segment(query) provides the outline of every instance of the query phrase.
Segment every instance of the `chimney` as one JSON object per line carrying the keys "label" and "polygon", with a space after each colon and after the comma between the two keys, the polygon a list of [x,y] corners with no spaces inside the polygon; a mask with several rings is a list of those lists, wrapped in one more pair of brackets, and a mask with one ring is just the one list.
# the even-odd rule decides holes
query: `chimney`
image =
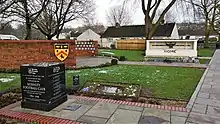
{"label": "chimney", "polygon": [[120,24],[117,22],[115,25],[116,28],[120,28]]}

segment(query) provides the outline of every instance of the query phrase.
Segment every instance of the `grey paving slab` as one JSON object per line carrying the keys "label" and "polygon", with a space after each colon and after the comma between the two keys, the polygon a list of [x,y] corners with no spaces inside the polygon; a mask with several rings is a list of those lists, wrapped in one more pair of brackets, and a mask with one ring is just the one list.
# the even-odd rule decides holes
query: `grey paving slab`
{"label": "grey paving slab", "polygon": [[81,99],[76,99],[74,102],[74,103],[88,105],[94,105],[98,102],[89,100]]}
{"label": "grey paving slab", "polygon": [[148,61],[140,62],[125,61],[122,62],[122,61],[117,62],[120,64],[136,65],[145,65],[158,66],[162,66],[177,67],[195,67],[200,68],[198,67],[205,68],[207,67],[207,64],[202,64],[188,63],[171,63],[167,64],[169,63],[159,62],[146,62]]}
{"label": "grey paving slab", "polygon": [[196,97],[205,98],[209,98],[209,93],[200,93],[202,92],[198,93],[198,96]]}
{"label": "grey paving slab", "polygon": [[108,121],[107,124],[138,124],[138,122],[141,116],[141,112],[135,111],[126,110],[122,109],[117,109],[115,112]]}
{"label": "grey paving slab", "polygon": [[[220,86],[212,85],[212,89],[219,90],[220,90]],[[220,85],[220,82],[219,83]]]}
{"label": "grey paving slab", "polygon": [[[63,110],[54,115],[55,117],[67,119],[74,120],[76,120],[88,111],[92,106],[93,105],[82,105],[82,103],[80,108],[75,111],[65,110]],[[80,105],[81,104],[76,104],[75,102],[75,104],[73,103],[72,105]]]}
{"label": "grey paving slab", "polygon": [[166,121],[170,122],[170,113],[172,113],[168,110],[164,110],[151,108],[144,108],[144,110],[142,114],[144,116],[152,116],[160,118],[166,120]]}
{"label": "grey paving slab", "polygon": [[102,118],[90,116],[83,115],[83,116],[78,119],[77,121],[82,122],[89,124],[105,124],[106,123],[108,119],[104,118]]}
{"label": "grey paving slab", "polygon": [[202,113],[206,113],[207,107],[209,105],[196,104],[194,104],[192,110],[193,112]]}
{"label": "grey paving slab", "polygon": [[220,91],[217,90],[212,88],[201,88],[200,92],[203,93],[210,93],[208,94],[215,93],[220,93]]}
{"label": "grey paving slab", "polygon": [[197,98],[196,97],[195,103],[205,105],[217,106],[220,107],[220,101],[211,99]]}
{"label": "grey paving slab", "polygon": [[111,62],[111,58],[103,57],[76,57],[76,66],[77,68],[87,66],[94,67],[92,66],[97,66],[102,64],[109,63]]}
{"label": "grey paving slab", "polygon": [[206,85],[204,84],[200,87],[203,88],[211,88],[213,86],[209,85]]}
{"label": "grey paving slab", "polygon": [[220,100],[220,94],[210,94],[210,99],[216,100]]}
{"label": "grey paving slab", "polygon": [[208,115],[219,116],[220,118],[220,107],[218,107],[208,106],[207,113]]}
{"label": "grey paving slab", "polygon": [[118,104],[108,103],[103,102],[99,102],[89,110],[85,115],[98,117],[109,118],[111,116],[118,106]]}
{"label": "grey paving slab", "polygon": [[187,118],[186,117],[172,116],[171,117],[171,124],[185,124]]}
{"label": "grey paving slab", "polygon": [[188,119],[187,118],[187,122],[191,122],[201,124],[220,124],[220,118],[215,116],[205,115],[207,114],[202,114],[191,112]]}
{"label": "grey paving slab", "polygon": [[220,86],[220,83],[216,81],[212,81],[208,82],[204,82],[204,84],[210,85],[214,86],[212,85],[216,86]]}
{"label": "grey paving slab", "polygon": [[139,124],[169,124],[172,123],[161,118],[153,116],[142,116],[140,119]]}
{"label": "grey paving slab", "polygon": [[189,113],[187,112],[181,112],[175,111],[171,111],[171,116],[175,116],[184,117],[188,117]]}
{"label": "grey paving slab", "polygon": [[184,124],[197,124],[199,123],[187,122]]}
{"label": "grey paving slab", "polygon": [[67,101],[53,109],[53,110],[58,111],[60,111],[65,108],[69,105],[73,103],[75,100],[76,99],[68,99]]}
{"label": "grey paving slab", "polygon": [[117,108],[122,109],[130,110],[137,111],[143,111],[144,107],[131,106],[127,105],[119,105],[119,107]]}

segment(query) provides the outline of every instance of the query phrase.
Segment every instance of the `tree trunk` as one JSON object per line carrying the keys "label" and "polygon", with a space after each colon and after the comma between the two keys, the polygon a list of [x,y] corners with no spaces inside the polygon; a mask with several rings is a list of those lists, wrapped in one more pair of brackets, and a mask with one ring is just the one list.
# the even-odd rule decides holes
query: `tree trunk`
{"label": "tree trunk", "polygon": [[48,35],[47,38],[47,40],[52,40],[52,36],[50,35]]}
{"label": "tree trunk", "polygon": [[204,47],[207,48],[208,46],[209,39],[210,31],[208,23],[208,19],[206,17],[205,22],[205,36]]}
{"label": "tree trunk", "polygon": [[26,35],[25,40],[31,40],[32,38],[32,33],[31,24],[26,23]]}
{"label": "tree trunk", "polygon": [[148,40],[152,38],[152,33],[151,28],[152,30],[153,25],[151,21],[151,19],[148,19],[150,18],[146,15],[148,14],[145,14],[145,31],[146,37],[145,35],[146,39],[147,40]]}
{"label": "tree trunk", "polygon": [[59,34],[61,33],[57,33],[56,38],[59,39]]}
{"label": "tree trunk", "polygon": [[218,34],[218,42],[220,42],[220,34]]}

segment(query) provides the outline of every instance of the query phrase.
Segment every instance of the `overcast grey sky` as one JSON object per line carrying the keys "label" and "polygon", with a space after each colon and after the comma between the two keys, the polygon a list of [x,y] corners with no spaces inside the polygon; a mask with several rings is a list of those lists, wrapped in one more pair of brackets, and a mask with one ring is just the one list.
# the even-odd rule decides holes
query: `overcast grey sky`
{"label": "overcast grey sky", "polygon": [[[97,21],[104,24],[106,26],[108,26],[108,23],[106,19],[106,13],[109,9],[110,8],[117,5],[122,5],[123,1],[124,0],[94,0],[94,1],[96,5],[96,13]],[[132,18],[133,19],[133,23],[132,24],[136,25],[140,24],[144,24],[144,15],[141,8],[141,4],[140,3],[136,3],[136,5],[130,3],[130,8],[134,7],[136,8],[134,14]],[[187,21],[192,19],[191,16],[187,16],[182,13],[184,12],[180,10],[182,9],[177,6],[173,6],[170,11],[177,13],[174,15],[176,19],[177,22]],[[82,25],[82,22],[76,21],[71,23],[70,23],[66,26],[71,27],[73,27],[74,28],[79,26]],[[164,9],[164,5],[165,7],[169,2],[164,1],[159,8]],[[135,0],[131,0],[129,1],[133,1]]]}
{"label": "overcast grey sky", "polygon": [[[123,0],[94,0],[94,1],[96,5],[96,11],[97,21],[104,24],[105,25],[107,25],[106,17],[106,13],[108,10],[110,8],[114,6],[122,4]],[[133,24],[144,24],[144,16],[142,12],[140,7],[136,7],[137,9],[135,10],[135,14],[133,16]],[[75,27],[81,26],[82,22],[76,21],[75,22],[68,24],[68,26]]]}

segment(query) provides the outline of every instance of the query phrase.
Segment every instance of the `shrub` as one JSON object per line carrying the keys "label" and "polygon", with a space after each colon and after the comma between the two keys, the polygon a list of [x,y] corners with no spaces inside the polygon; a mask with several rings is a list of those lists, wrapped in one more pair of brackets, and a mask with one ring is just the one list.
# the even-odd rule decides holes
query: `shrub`
{"label": "shrub", "polygon": [[209,42],[217,42],[219,40],[217,38],[213,37],[214,38],[209,38]]}
{"label": "shrub", "polygon": [[110,48],[111,46],[111,49],[116,49],[116,48],[115,44],[111,44]]}
{"label": "shrub", "polygon": [[127,60],[125,56],[120,56],[119,59],[119,61],[126,61]]}
{"label": "shrub", "polygon": [[111,62],[112,65],[117,65],[118,64],[118,60],[116,59],[112,59]]}
{"label": "shrub", "polygon": [[220,42],[217,42],[216,45],[216,49],[220,49]]}

